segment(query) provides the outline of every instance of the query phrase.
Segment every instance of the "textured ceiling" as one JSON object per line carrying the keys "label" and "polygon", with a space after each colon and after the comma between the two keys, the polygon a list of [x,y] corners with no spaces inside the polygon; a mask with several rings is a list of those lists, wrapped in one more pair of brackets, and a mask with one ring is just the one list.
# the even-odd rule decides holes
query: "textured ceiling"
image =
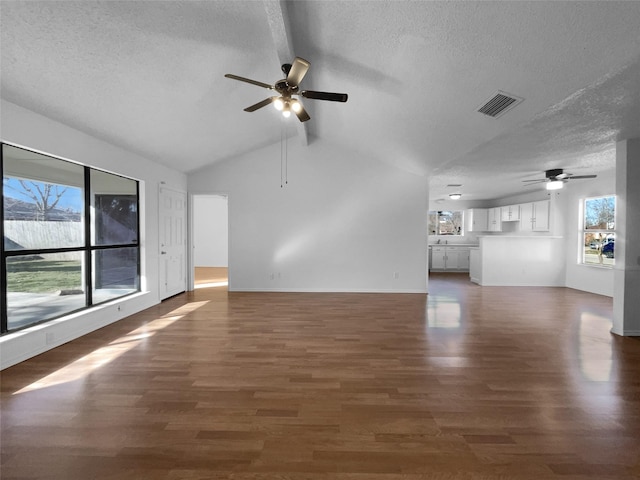
{"label": "textured ceiling", "polygon": [[[279,141],[283,124],[273,107],[248,114],[241,109],[271,95],[265,89],[223,78],[228,72],[272,84],[281,77],[282,58],[292,52],[312,62],[302,88],[349,93],[348,104],[304,100],[312,119],[302,129],[293,117],[286,128],[304,142],[318,139],[340,144],[412,172],[429,174],[432,199],[450,194],[445,185],[459,182],[466,199],[487,199],[523,192],[522,179],[539,177],[547,168],[564,168],[576,174],[601,172],[613,168],[615,140],[640,136],[640,2],[429,2],[301,1],[282,4],[276,1],[107,1],[0,1],[2,98],[185,172]],[[498,118],[488,118],[475,110],[500,89],[523,98],[524,102]]]}

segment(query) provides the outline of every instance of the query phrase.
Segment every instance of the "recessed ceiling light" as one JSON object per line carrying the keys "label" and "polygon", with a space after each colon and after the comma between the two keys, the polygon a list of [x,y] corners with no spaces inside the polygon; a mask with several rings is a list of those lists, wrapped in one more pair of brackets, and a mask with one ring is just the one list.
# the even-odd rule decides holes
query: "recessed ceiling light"
{"label": "recessed ceiling light", "polygon": [[461,198],[462,194],[458,193],[451,193],[453,194],[449,194],[449,198],[453,200],[456,200]]}

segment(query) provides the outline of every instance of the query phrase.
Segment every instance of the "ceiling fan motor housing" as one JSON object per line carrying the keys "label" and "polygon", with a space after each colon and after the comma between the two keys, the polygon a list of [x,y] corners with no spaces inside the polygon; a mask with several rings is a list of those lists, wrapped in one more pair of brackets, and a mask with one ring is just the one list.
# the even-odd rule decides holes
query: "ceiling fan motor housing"
{"label": "ceiling fan motor housing", "polygon": [[552,170],[548,170],[545,172],[547,180],[548,179],[557,179],[555,178],[563,174],[563,169],[550,169]]}

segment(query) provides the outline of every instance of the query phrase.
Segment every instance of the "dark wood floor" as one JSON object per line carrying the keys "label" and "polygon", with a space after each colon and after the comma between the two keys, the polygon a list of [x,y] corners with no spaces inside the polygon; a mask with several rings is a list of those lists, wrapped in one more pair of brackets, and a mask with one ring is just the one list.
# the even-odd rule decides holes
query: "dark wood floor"
{"label": "dark wood floor", "polygon": [[349,294],[227,293],[226,288],[204,288],[172,298],[157,306],[2,372],[2,479],[191,479],[278,480],[557,479],[640,479],[640,340],[610,335],[612,301],[608,298],[562,288],[480,287],[470,283],[466,275],[432,274],[429,297],[417,294]]}

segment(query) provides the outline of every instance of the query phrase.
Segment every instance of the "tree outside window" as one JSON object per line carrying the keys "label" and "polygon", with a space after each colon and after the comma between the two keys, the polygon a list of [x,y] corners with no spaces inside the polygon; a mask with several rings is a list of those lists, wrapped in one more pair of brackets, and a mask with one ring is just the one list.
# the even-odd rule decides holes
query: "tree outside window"
{"label": "tree outside window", "polygon": [[428,214],[428,235],[463,235],[463,211],[430,211]]}
{"label": "tree outside window", "polygon": [[583,264],[605,266],[612,267],[615,262],[615,205],[616,201],[615,196],[605,196],[601,197],[587,198],[584,201],[584,212],[582,238]]}

